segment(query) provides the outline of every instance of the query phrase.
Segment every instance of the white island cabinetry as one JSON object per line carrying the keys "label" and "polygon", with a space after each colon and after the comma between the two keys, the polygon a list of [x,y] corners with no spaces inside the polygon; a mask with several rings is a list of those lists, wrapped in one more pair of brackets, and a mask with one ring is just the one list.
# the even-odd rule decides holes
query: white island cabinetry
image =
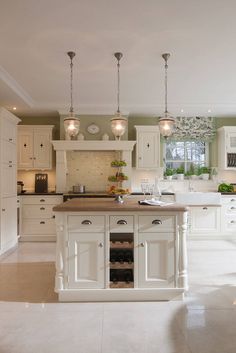
{"label": "white island cabinetry", "polygon": [[[187,264],[186,249],[187,211],[184,206],[153,207],[139,206],[135,200],[126,200],[122,206],[111,199],[74,199],[53,208],[56,214],[57,238],[56,273],[56,291],[58,292],[60,301],[94,301],[119,300],[123,301],[136,300],[167,300],[183,294],[187,289]],[[114,254],[117,250],[118,259],[114,259]],[[124,258],[121,251],[128,258]]]}

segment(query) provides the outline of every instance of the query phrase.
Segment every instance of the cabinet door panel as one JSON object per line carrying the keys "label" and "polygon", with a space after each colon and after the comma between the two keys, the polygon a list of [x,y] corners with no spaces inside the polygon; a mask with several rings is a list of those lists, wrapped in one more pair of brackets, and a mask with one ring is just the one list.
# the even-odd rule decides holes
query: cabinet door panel
{"label": "cabinet door panel", "polygon": [[21,169],[28,169],[33,167],[33,132],[28,130],[20,130],[20,132],[18,136],[18,168]]}
{"label": "cabinet door panel", "polygon": [[156,132],[140,132],[138,136],[138,167],[141,168],[146,168],[150,169],[159,167],[159,151],[158,140],[158,136]]}
{"label": "cabinet door panel", "polygon": [[2,162],[5,163],[16,164],[16,145],[13,143],[9,142],[5,140],[2,140],[1,143],[1,154]]}
{"label": "cabinet door panel", "polygon": [[49,132],[45,131],[40,131],[35,130],[34,133],[34,168],[39,169],[41,168],[46,169],[50,169],[51,167],[51,145],[50,138],[51,134]]}
{"label": "cabinet door panel", "polygon": [[9,142],[16,144],[16,123],[7,119],[3,119],[2,122],[2,131],[1,135],[2,139],[3,139]]}
{"label": "cabinet door panel", "polygon": [[1,210],[1,250],[6,250],[8,249],[16,243],[17,243],[17,198],[15,197],[8,197],[2,199]]}
{"label": "cabinet door panel", "polygon": [[17,180],[16,182],[17,176],[16,169],[16,165],[8,164],[2,164],[1,173],[2,177],[1,184],[1,191],[2,189],[1,196],[3,197],[7,197],[16,196],[17,192]]}
{"label": "cabinet door panel", "polygon": [[203,206],[205,207],[191,207],[190,210],[190,232],[193,233],[204,234],[204,233],[216,235],[215,234],[220,231],[220,208],[218,207],[209,207]]}
{"label": "cabinet door panel", "polygon": [[142,288],[146,288],[150,287],[155,288],[161,287],[166,288],[175,286],[175,248],[174,235],[168,234],[169,235],[164,234],[144,233],[139,233],[139,246],[138,250],[139,254],[138,259],[138,269],[139,277],[138,286]]}
{"label": "cabinet door panel", "polygon": [[69,284],[69,288],[104,288],[104,273],[105,269],[104,260],[104,233],[69,233],[69,267],[68,271],[69,276],[68,280]]}

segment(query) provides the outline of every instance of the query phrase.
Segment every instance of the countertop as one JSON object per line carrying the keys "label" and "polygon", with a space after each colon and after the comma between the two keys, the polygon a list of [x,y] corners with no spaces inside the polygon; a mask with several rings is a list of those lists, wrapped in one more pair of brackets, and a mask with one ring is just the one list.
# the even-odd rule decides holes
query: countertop
{"label": "countertop", "polygon": [[175,203],[171,205],[165,206],[159,206],[139,205],[138,200],[129,199],[125,199],[124,203],[122,204],[116,202],[112,199],[105,199],[91,198],[85,199],[87,198],[77,199],[76,198],[67,201],[61,204],[54,207],[52,211],[61,212],[74,212],[93,211],[91,212],[98,211],[114,211],[112,212],[121,211],[137,211],[150,212],[154,211],[163,212],[168,211],[181,212],[188,211],[188,206]]}
{"label": "countertop", "polygon": [[50,192],[46,193],[41,193],[29,192],[26,192],[22,193],[18,193],[17,196],[31,196],[29,195],[33,196],[31,195],[35,196],[39,195],[40,197],[40,195],[51,196],[63,195],[63,193]]}

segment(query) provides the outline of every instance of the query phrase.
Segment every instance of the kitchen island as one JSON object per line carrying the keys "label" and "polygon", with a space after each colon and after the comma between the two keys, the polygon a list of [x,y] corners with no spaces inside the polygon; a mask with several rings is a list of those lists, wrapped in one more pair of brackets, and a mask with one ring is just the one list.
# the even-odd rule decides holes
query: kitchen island
{"label": "kitchen island", "polygon": [[120,204],[111,199],[73,199],[52,208],[56,215],[57,240],[56,255],[56,268],[55,291],[59,294],[59,301],[96,301],[169,300],[178,296],[182,296],[188,288],[187,277],[187,258],[186,247],[187,219],[188,207],[176,203],[164,206],[157,206],[139,205],[137,199],[126,199],[124,203]]}

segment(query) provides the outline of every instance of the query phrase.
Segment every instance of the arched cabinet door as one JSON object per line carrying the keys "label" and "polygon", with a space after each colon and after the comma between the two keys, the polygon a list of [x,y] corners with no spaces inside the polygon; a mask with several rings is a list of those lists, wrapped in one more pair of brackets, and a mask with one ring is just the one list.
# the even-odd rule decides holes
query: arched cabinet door
{"label": "arched cabinet door", "polygon": [[158,126],[135,126],[136,130],[136,137],[137,141],[136,148],[136,169],[156,169],[160,167],[160,135]]}

